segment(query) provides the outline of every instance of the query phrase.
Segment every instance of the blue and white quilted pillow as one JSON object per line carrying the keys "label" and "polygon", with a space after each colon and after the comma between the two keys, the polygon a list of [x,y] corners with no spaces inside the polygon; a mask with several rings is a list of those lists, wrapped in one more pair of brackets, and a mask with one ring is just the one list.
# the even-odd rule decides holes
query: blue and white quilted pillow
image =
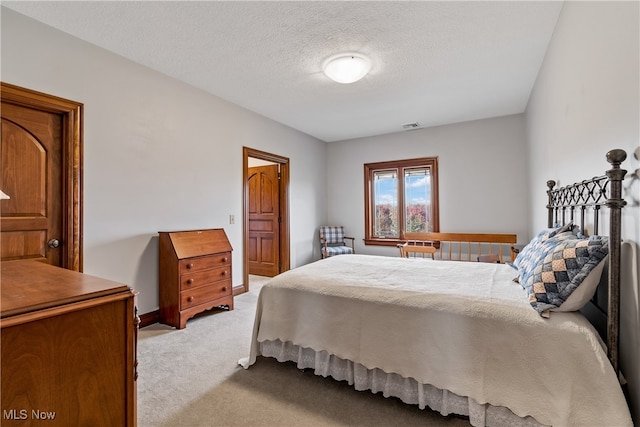
{"label": "blue and white quilted pillow", "polygon": [[540,232],[522,249],[515,259],[512,266],[519,271],[517,280],[524,288],[524,284],[529,278],[535,269],[545,257],[549,249],[554,247],[558,241],[575,237],[572,232],[566,231],[565,227],[553,229],[545,229]]}
{"label": "blue and white quilted pillow", "polygon": [[[587,239],[573,238],[561,238],[557,235],[549,240],[551,244],[547,248],[546,254],[534,269],[533,273],[524,281],[519,282],[527,292],[532,307],[541,314],[549,310],[558,309],[597,267],[601,274],[604,259],[608,254],[608,239],[604,237],[594,237]],[[579,308],[584,305],[593,295],[600,277],[596,277],[596,283],[589,292],[581,292],[583,301],[571,303]]]}

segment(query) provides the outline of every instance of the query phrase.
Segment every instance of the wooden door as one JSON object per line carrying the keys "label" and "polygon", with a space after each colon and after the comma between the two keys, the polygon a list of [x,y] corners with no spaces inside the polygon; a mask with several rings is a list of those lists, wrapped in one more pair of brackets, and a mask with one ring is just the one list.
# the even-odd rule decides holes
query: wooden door
{"label": "wooden door", "polygon": [[2,260],[33,259],[81,272],[80,221],[80,152],[80,104],[2,83],[2,92],[0,134],[0,161],[2,169],[0,176],[0,189],[11,198],[0,202],[0,251]]}
{"label": "wooden door", "polygon": [[248,262],[249,274],[273,277],[279,273],[279,224],[280,218],[279,199],[278,164],[248,168],[248,221],[249,225],[248,234]]}

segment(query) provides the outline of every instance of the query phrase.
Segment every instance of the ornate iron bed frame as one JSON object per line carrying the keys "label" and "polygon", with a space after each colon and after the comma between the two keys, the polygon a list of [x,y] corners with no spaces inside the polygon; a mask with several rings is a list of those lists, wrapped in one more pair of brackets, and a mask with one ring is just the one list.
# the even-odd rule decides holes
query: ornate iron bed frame
{"label": "ornate iron bed frame", "polygon": [[620,295],[621,223],[621,210],[626,203],[622,198],[622,183],[627,171],[619,167],[627,156],[625,150],[615,149],[608,152],[606,157],[612,168],[603,176],[555,189],[556,182],[552,180],[548,181],[548,226],[551,227],[555,224],[564,224],[568,221],[576,222],[575,215],[578,208],[580,212],[579,226],[582,233],[586,234],[586,210],[593,207],[593,234],[598,236],[600,210],[602,206],[609,206],[609,236],[608,287],[600,286],[591,301],[581,310],[595,327],[607,344],[608,356],[616,373],[618,373],[619,327],[620,315],[619,311]]}

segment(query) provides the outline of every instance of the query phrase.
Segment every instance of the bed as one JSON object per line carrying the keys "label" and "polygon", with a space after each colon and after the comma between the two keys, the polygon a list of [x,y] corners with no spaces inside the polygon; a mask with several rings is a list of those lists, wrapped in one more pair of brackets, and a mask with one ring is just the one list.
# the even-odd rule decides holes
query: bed
{"label": "bed", "polygon": [[[632,426],[631,416],[618,377],[618,311],[620,272],[620,239],[621,183],[626,172],[619,167],[627,155],[621,150],[613,150],[606,154],[611,167],[604,176],[556,189],[553,181],[548,182],[549,224],[516,256],[514,264],[432,260],[360,255],[349,255],[327,258],[283,273],[264,284],[259,296],[249,357],[238,362],[247,369],[261,356],[296,362],[300,369],[313,369],[316,374],[350,382],[357,390],[369,390],[443,413],[468,416],[472,425],[517,425]],[[573,279],[558,284],[543,295],[537,287],[548,270],[557,268],[557,254],[588,252],[589,271],[578,267],[584,283],[599,278],[604,267],[605,285],[579,296],[587,301],[568,300],[584,288]],[[585,224],[592,225],[592,235],[598,235],[600,207],[608,206],[609,236],[584,238]],[[595,219],[591,223],[585,216],[592,211]],[[572,291],[557,300],[568,288]],[[568,265],[572,259],[561,260]]]}

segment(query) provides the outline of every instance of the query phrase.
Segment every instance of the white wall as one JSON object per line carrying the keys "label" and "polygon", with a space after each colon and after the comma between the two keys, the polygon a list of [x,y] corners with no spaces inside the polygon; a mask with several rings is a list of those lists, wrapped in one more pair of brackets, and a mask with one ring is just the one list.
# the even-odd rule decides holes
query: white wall
{"label": "white wall", "polygon": [[[629,155],[622,167],[632,172],[640,167],[640,162],[634,159],[633,152],[639,146],[640,112],[639,28],[640,12],[638,2],[566,2],[563,8],[526,112],[531,203],[534,208],[530,234],[546,226],[546,198],[544,182],[548,179],[558,180],[560,186],[603,174],[610,167],[604,156],[609,149],[619,148],[626,150]],[[622,237],[628,243],[623,248],[621,306],[621,367],[628,380],[635,423],[640,424],[640,315],[638,295],[638,277],[640,230],[640,180],[627,179],[623,185],[628,206],[623,209]]]}
{"label": "white wall", "polygon": [[158,262],[157,231],[224,227],[233,247],[233,282],[235,286],[242,284],[242,220],[229,225],[229,214],[242,219],[242,147],[246,146],[290,158],[291,184],[290,188],[291,266],[296,267],[313,259],[314,231],[326,218],[326,143],[253,113],[9,10],[2,7],[1,79],[5,82],[84,103],[84,272],[128,284],[140,292],[138,303],[140,314],[158,309]]}
{"label": "white wall", "polygon": [[528,206],[524,114],[508,116],[337,142],[328,144],[327,156],[328,219],[331,224],[344,224],[348,234],[356,237],[356,253],[397,255],[396,247],[364,246],[364,163],[437,156],[439,160],[439,183],[440,231],[446,232],[517,233],[519,242],[524,242],[528,237],[529,210]]}

